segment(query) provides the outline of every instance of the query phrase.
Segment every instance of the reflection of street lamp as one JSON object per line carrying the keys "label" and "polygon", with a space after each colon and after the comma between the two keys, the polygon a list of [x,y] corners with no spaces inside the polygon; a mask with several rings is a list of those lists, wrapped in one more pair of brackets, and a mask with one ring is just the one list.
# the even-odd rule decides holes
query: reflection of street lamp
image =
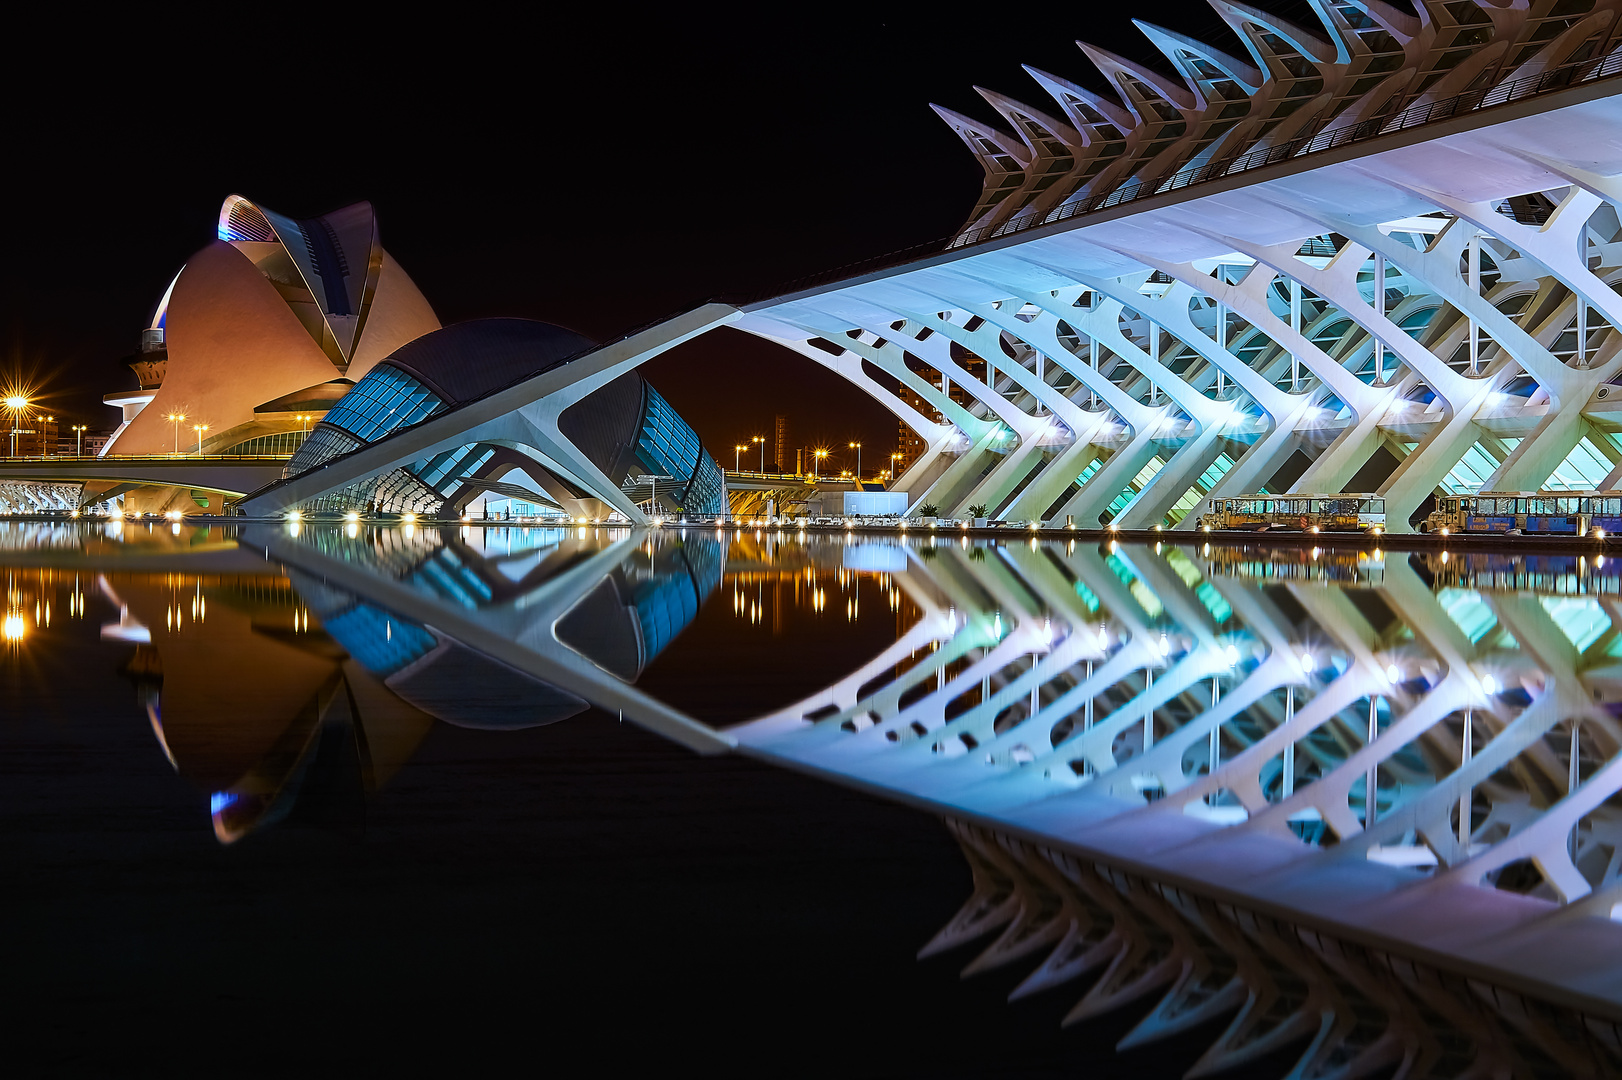
{"label": "reflection of street lamp", "polygon": [[860,483],[861,471],[861,455],[862,443],[858,441],[848,443],[848,446],[857,450],[857,463],[855,477],[858,484]]}
{"label": "reflection of street lamp", "polygon": [[178,424],[186,419],[185,414],[171,413],[165,417],[174,427],[174,451],[178,456]]}
{"label": "reflection of street lamp", "polygon": [[82,436],[88,425],[73,425],[72,429],[76,434],[76,456],[82,457]]}
{"label": "reflection of street lamp", "polygon": [[763,437],[759,436],[754,436],[752,441],[759,444],[760,452],[760,473],[764,475],[764,445],[765,441]]}
{"label": "reflection of street lamp", "polygon": [[814,451],[814,472],[813,477],[815,481],[819,479],[820,472],[819,468],[821,459],[828,455],[827,449],[819,449]]}
{"label": "reflection of street lamp", "polygon": [[203,454],[203,433],[210,429],[207,424],[203,425],[194,425],[193,429],[197,433],[198,447],[198,455],[200,458]]}

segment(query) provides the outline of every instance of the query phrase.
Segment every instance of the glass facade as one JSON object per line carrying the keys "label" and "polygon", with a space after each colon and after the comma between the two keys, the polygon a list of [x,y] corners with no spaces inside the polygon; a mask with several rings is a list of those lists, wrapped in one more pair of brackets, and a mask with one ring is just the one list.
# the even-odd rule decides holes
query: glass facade
{"label": "glass facade", "polygon": [[295,453],[285,473],[288,477],[307,471],[402,427],[417,423],[433,414],[442,404],[438,397],[400,369],[384,364],[373,369],[334,405]]}
{"label": "glass facade", "polygon": [[713,460],[703,449],[696,433],[652,386],[645,385],[646,399],[642,430],[638,438],[635,455],[638,463],[650,473],[670,476],[679,487],[678,503],[688,512],[709,514],[724,513],[727,507],[723,474]]}
{"label": "glass facade", "polygon": [[283,474],[288,477],[297,475],[334,458],[349,452],[363,445],[361,441],[336,428],[329,427],[322,423],[316,427],[294,453]]}
{"label": "glass facade", "polygon": [[370,372],[327,413],[323,422],[343,429],[368,443],[400,427],[416,423],[432,414],[442,404],[438,398],[418,382],[402,371],[389,365],[382,365]]}
{"label": "glass facade", "polygon": [[293,454],[307,437],[307,433],[300,431],[289,431],[255,437],[233,445],[219,452],[230,455],[269,455],[276,456]]}

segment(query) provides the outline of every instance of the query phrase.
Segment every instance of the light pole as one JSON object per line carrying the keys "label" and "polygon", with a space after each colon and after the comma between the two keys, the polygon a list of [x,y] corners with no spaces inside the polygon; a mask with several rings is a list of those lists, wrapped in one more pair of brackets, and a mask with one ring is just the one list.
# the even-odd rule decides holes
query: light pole
{"label": "light pole", "polygon": [[82,439],[83,433],[86,429],[86,425],[73,425],[72,429],[76,434],[76,457],[82,457]]}
{"label": "light pole", "polygon": [[858,441],[848,443],[848,446],[857,450],[857,465],[855,475],[856,484],[860,485],[861,479],[861,455],[862,443]]}
{"label": "light pole", "polygon": [[742,450],[746,448],[743,444],[735,445],[735,472],[741,472],[740,458]]}
{"label": "light pole", "polygon": [[755,436],[752,441],[759,444],[760,454],[760,473],[764,475],[764,447],[765,439],[760,436]]}
{"label": "light pole", "polygon": [[174,453],[178,456],[178,424],[186,419],[185,414],[171,413],[166,416],[167,420],[172,423],[174,430]]}
{"label": "light pole", "polygon": [[194,430],[197,434],[198,448],[198,456],[203,457],[203,433],[210,429],[207,425],[194,425]]}
{"label": "light pole", "polygon": [[819,449],[814,451],[814,475],[813,473],[814,482],[820,479],[820,462],[829,452],[825,449]]}
{"label": "light pole", "polygon": [[669,480],[674,478],[669,474],[650,474],[646,474],[650,482],[650,518],[658,515],[658,511],[656,489],[657,481],[661,479]]}

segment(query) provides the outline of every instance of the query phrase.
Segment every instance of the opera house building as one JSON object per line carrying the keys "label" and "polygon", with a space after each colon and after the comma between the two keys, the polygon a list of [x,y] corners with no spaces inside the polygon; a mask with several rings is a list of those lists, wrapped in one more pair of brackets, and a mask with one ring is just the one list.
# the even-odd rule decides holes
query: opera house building
{"label": "opera house building", "polygon": [[[104,398],[124,413],[105,455],[293,455],[285,473],[295,475],[406,427],[558,366],[597,345],[573,330],[526,319],[489,319],[445,327],[406,273],[382,248],[373,207],[363,202],[314,218],[297,221],[232,194],[221,208],[216,239],[192,257],[166,288],[131,366],[139,386]],[[476,502],[484,517],[601,517],[613,512],[574,472],[515,438],[464,445],[348,486],[317,501],[309,511],[460,515]],[[629,370],[568,410],[559,422],[570,441],[617,487],[651,475],[659,512],[725,512],[723,476],[690,427],[638,373]],[[182,485],[107,483],[83,492],[84,505],[123,497],[125,509],[217,511],[207,494]]]}

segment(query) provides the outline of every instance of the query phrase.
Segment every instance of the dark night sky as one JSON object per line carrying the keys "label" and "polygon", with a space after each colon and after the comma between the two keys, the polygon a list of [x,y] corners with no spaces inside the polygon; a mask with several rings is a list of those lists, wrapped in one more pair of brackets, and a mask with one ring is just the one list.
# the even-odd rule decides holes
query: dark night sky
{"label": "dark night sky", "polygon": [[[1078,36],[1145,62],[1155,54],[1128,22],[1137,6],[1076,5],[1032,13],[988,9],[978,21],[959,18],[946,7],[874,3],[855,8],[739,9],[647,15],[642,8],[591,6],[563,17],[546,8],[417,19],[368,9],[323,8],[319,26],[212,15],[205,24],[91,21],[66,8],[17,34],[28,56],[4,70],[12,179],[0,371],[42,383],[55,410],[109,428],[116,418],[98,397],[134,383],[121,364],[165,285],[187,256],[211,239],[221,199],[235,191],[298,218],[367,198],[377,207],[384,245],[404,265],[445,323],[498,314],[550,319],[603,339],[724,293],[745,292],[950,233],[963,221],[979,190],[979,166],[927,106],[931,100],[986,120],[996,116],[971,88],[980,83],[1058,113],[1019,67],[1021,61],[1103,88],[1072,42]],[[787,411],[797,444],[863,439],[872,455],[890,450],[896,423],[883,409],[797,356],[725,330],[652,363],[644,370],[720,456]],[[1240,51],[1209,8],[1180,1],[1155,7],[1154,21]]]}

